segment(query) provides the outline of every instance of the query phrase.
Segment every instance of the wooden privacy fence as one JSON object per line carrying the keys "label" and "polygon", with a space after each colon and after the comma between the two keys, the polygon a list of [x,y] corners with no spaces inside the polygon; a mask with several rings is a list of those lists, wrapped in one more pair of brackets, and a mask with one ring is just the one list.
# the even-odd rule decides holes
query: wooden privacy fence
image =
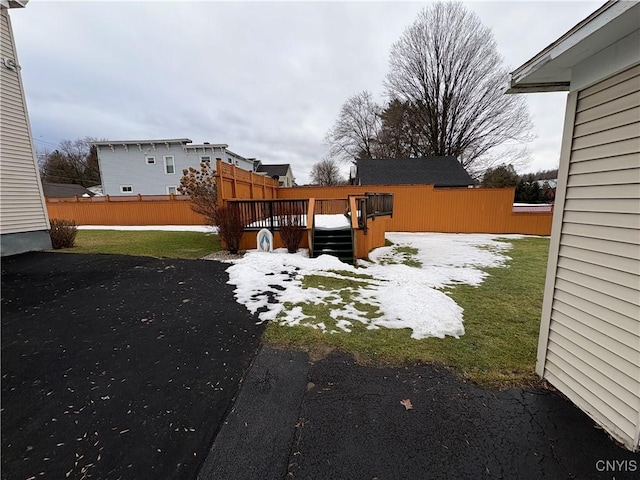
{"label": "wooden privacy fence", "polygon": [[[131,195],[121,196],[54,198],[47,198],[46,203],[50,218],[73,220],[80,225],[205,225],[205,220],[203,216],[192,211],[190,207],[189,197],[182,195]],[[278,183],[269,177],[240,169],[217,160],[216,173],[219,200],[233,198],[275,199],[277,197]]]}
{"label": "wooden privacy fence", "polygon": [[514,188],[435,188],[431,185],[381,185],[376,186],[304,187],[278,190],[278,198],[345,198],[349,195],[372,193],[393,193],[393,216],[388,222],[388,231],[421,232],[475,233],[515,233],[539,235],[551,235],[552,212],[543,212],[513,213]]}
{"label": "wooden privacy fence", "polygon": [[134,196],[111,196],[85,198],[81,197],[63,198],[46,198],[46,204],[50,218],[73,220],[80,225],[205,225],[205,218],[191,210],[189,196],[175,195],[145,196],[136,195]]}
{"label": "wooden privacy fence", "polygon": [[278,182],[270,177],[264,175],[260,175],[241,169],[235,167],[218,160],[216,166],[216,181],[218,193],[218,201],[221,202],[226,199],[273,199],[277,198]]}
{"label": "wooden privacy fence", "polygon": [[[294,200],[316,198],[315,213],[327,214],[344,213],[349,195],[357,195],[389,193],[393,194],[393,217],[387,220],[387,231],[473,233],[514,233],[540,235],[551,235],[552,212],[513,212],[514,188],[493,189],[481,188],[435,188],[430,185],[398,185],[279,188],[277,182],[270,178],[240,169],[218,161],[216,175],[219,202],[226,200]],[[190,209],[189,197],[179,195],[143,196],[124,196],[60,199],[46,199],[50,218],[74,220],[80,225],[204,225],[204,218]],[[370,195],[378,210],[389,209],[388,198]],[[256,221],[261,218],[256,212]]]}

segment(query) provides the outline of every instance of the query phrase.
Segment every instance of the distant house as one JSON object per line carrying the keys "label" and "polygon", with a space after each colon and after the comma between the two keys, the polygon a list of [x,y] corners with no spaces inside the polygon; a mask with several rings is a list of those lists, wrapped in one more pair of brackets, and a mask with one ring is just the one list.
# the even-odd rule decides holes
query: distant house
{"label": "distant house", "polygon": [[609,433],[631,450],[638,450],[640,439],[640,45],[640,3],[628,1],[608,2],[533,58],[511,73],[511,93],[568,91],[554,212],[537,356],[536,372],[589,415]]}
{"label": "distant house", "polygon": [[183,170],[190,167],[199,168],[200,162],[210,162],[214,168],[217,159],[242,169],[250,171],[254,171],[254,161],[230,151],[227,144],[213,144],[209,143],[195,144],[188,138],[175,139],[103,141],[92,143],[97,146],[103,193],[107,195],[159,195],[176,194],[179,186]]}
{"label": "distant house", "polygon": [[279,187],[293,187],[295,183],[295,179],[290,164],[263,164],[259,161],[255,173],[262,173],[279,181]]}
{"label": "distant house", "polygon": [[0,49],[2,60],[0,64],[0,249],[1,256],[52,248],[48,232],[49,222],[35,155],[17,54],[8,9],[24,7],[27,0],[1,0],[0,5]]}
{"label": "distant house", "polygon": [[42,187],[43,185],[44,196],[50,198],[64,198],[78,196],[88,196],[90,197],[95,195],[92,191],[78,184],[63,184],[43,182]]}
{"label": "distant house", "polygon": [[455,157],[451,156],[390,159],[357,159],[354,174],[350,179],[350,183],[356,185],[397,185],[430,184],[436,187],[468,187],[474,185],[474,181]]}

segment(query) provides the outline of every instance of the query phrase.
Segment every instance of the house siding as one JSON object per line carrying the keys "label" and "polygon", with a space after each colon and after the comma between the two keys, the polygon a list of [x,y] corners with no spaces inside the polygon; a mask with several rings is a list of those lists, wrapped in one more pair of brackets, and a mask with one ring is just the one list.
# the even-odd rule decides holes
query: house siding
{"label": "house siding", "polygon": [[279,181],[279,185],[282,187],[288,188],[293,187],[294,181],[293,173],[292,172],[291,168],[287,168],[287,173],[283,179],[282,177]]}
{"label": "house siding", "polygon": [[[50,241],[47,232],[49,225],[32,140],[20,72],[18,68],[12,69],[1,63],[0,68],[0,152],[0,234],[2,238],[2,255],[20,253],[24,251],[50,248]],[[3,59],[12,59],[19,66],[15,47],[8,10],[0,7],[0,51]]]}
{"label": "house siding", "polygon": [[[557,218],[560,222],[553,233],[548,278],[552,279],[543,310],[538,372],[628,447],[638,449],[640,402],[640,66],[635,66],[571,94],[575,108],[566,114],[572,116],[568,133],[566,184]],[[544,327],[546,314],[548,325],[548,332]]]}
{"label": "house siding", "polygon": [[[167,186],[179,187],[182,171],[190,167],[199,168],[200,156],[210,156],[213,167],[217,158],[221,158],[225,163],[236,164],[240,168],[251,171],[253,167],[253,162],[219,147],[212,146],[193,146],[189,144],[173,143],[166,144],[160,141],[156,143],[130,144],[114,143],[110,146],[98,145],[98,154],[103,190],[104,194],[113,196],[138,194],[145,195],[167,195]],[[174,156],[174,174],[165,174],[164,156]],[[129,184],[132,188],[132,192],[121,192],[120,187]],[[146,163],[147,156],[155,156],[155,164],[150,165]]]}

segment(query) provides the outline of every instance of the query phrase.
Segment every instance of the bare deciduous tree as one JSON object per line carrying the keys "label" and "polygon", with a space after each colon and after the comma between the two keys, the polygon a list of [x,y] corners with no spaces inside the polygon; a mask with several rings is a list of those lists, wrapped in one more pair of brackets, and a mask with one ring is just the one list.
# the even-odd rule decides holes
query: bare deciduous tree
{"label": "bare deciduous tree", "polygon": [[351,97],[343,104],[337,120],[326,136],[326,140],[330,147],[330,157],[344,163],[349,162],[356,158],[373,158],[375,149],[379,142],[378,137],[381,125],[381,107],[374,101],[370,92],[364,91]]}
{"label": "bare deciduous tree", "polygon": [[388,103],[381,115],[382,122],[379,137],[379,144],[376,153],[377,158],[408,158],[421,156],[422,152],[426,150],[424,140],[421,136],[421,128],[417,120],[414,110],[411,106],[394,99]]}
{"label": "bare deciduous tree", "polygon": [[390,58],[390,68],[385,83],[390,100],[396,100],[410,110],[411,117],[419,127],[421,141],[416,156],[439,155],[452,155],[458,157],[465,168],[470,171],[488,168],[492,162],[513,163],[513,159],[492,155],[497,149],[522,144],[530,139],[531,123],[524,99],[504,94],[508,71],[503,65],[490,29],[482,25],[478,17],[459,3],[436,3],[422,10],[416,20],[392,47]]}
{"label": "bare deciduous tree", "polygon": [[313,165],[311,173],[311,179],[314,184],[322,186],[332,186],[345,184],[345,179],[341,176],[338,164],[334,159],[325,159]]}
{"label": "bare deciduous tree", "polygon": [[40,168],[43,181],[51,183],[62,183],[77,184],[87,187],[100,184],[100,175],[97,157],[97,148],[90,143],[96,140],[88,136],[86,138],[74,140],[64,140],[59,143],[58,148],[53,151],[46,152]]}

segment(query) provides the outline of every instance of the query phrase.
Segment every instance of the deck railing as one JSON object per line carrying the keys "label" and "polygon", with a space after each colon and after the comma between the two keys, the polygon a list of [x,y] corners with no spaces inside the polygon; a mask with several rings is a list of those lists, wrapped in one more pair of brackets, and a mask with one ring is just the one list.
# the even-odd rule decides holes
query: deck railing
{"label": "deck railing", "polygon": [[367,199],[367,217],[385,216],[388,215],[392,216],[393,212],[393,194],[389,193],[375,193],[367,192],[365,195]]}
{"label": "deck railing", "polygon": [[348,212],[349,204],[348,199],[344,198],[345,199],[315,199],[315,213],[323,215],[332,214],[344,214]]}
{"label": "deck railing", "polygon": [[307,215],[309,203],[309,199],[295,199],[289,200],[285,199],[281,200],[265,199],[267,200],[226,200],[230,205],[238,209],[242,222],[245,226],[245,230],[259,230],[263,228],[267,228],[273,232],[277,230],[280,224],[279,219],[285,216],[289,216],[296,215],[300,216],[300,226],[307,227]]}
{"label": "deck railing", "polygon": [[[312,228],[308,218],[310,199],[257,199],[255,200],[227,200],[228,203],[238,209],[245,230],[258,230],[266,228],[272,231],[278,230],[281,218],[285,216],[289,217],[293,215],[300,216],[300,226]],[[381,193],[369,193],[354,196],[356,212],[352,212],[352,205],[349,199],[313,199],[313,215],[356,214],[358,228],[366,230],[366,222],[368,218],[385,215],[391,215],[393,210],[393,195]]]}

